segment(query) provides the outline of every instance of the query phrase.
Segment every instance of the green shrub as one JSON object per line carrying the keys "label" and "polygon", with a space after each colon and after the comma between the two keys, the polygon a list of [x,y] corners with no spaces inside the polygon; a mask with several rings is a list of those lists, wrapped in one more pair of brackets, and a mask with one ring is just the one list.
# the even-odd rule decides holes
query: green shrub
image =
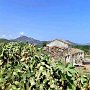
{"label": "green shrub", "polygon": [[32,45],[20,43],[7,43],[2,50],[2,52],[0,56],[0,90],[78,90],[80,87],[80,90],[87,90],[85,89],[89,87],[89,75],[88,77],[84,76],[80,76],[78,72],[76,70],[75,72],[74,66],[73,68],[71,64],[68,63],[65,67],[59,60],[58,62],[54,62],[48,55],[44,54],[41,48],[36,47]]}

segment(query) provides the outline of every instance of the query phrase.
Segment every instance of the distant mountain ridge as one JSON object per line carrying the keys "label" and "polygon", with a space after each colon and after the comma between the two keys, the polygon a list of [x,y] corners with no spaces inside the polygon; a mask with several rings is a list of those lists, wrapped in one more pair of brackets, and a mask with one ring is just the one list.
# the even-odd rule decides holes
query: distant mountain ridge
{"label": "distant mountain ridge", "polygon": [[21,36],[15,39],[12,40],[18,42],[22,42],[26,43],[26,42],[37,45],[42,44],[42,41],[37,40],[33,38],[25,36]]}
{"label": "distant mountain ridge", "polygon": [[70,45],[80,45],[78,44],[68,40],[65,40],[70,43],[72,44]]}
{"label": "distant mountain ridge", "polygon": [[10,42],[10,40],[2,38],[1,37],[0,42]]}
{"label": "distant mountain ridge", "polygon": [[[43,41],[37,40],[33,38],[25,36],[21,36],[15,39],[7,40],[9,39],[0,39],[0,42],[22,42],[26,43],[27,42],[31,44],[38,45],[42,45],[44,43],[49,43],[51,41]],[[65,40],[68,42],[72,44],[73,45],[79,45],[76,43],[72,42],[68,40]]]}

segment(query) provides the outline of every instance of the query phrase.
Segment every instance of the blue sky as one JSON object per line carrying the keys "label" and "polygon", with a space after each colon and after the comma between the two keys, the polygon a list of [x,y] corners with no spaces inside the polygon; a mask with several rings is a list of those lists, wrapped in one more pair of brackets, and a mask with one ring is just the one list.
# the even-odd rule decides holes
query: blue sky
{"label": "blue sky", "polygon": [[56,38],[61,39],[70,40],[77,43],[90,43],[90,6],[90,0],[0,0],[0,37],[3,38],[9,38],[7,39],[15,38],[21,35],[26,35],[33,38],[41,40],[51,40]]}

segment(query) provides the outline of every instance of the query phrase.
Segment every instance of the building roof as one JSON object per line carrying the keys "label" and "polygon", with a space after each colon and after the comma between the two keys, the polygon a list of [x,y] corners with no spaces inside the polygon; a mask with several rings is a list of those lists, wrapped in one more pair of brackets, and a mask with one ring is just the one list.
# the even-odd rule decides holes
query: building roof
{"label": "building roof", "polygon": [[64,40],[59,39],[55,39],[55,40],[50,41],[49,45],[51,42],[58,41],[59,41],[69,45],[70,45],[72,44]]}

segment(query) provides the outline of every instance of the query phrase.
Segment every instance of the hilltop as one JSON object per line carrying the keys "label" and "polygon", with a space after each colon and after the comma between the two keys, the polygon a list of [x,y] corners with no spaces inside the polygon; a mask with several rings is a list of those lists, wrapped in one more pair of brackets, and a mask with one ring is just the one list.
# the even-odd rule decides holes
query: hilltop
{"label": "hilltop", "polygon": [[[9,40],[7,39],[2,38],[4,39],[2,39],[1,37],[0,42],[22,42],[26,43],[27,42],[31,44],[38,45],[42,45],[44,43],[49,43],[51,41],[42,41],[35,39],[34,38],[22,35],[23,36],[18,37],[14,39]],[[68,40],[65,40],[68,42],[72,44],[73,45],[79,45],[76,43],[72,42]]]}

